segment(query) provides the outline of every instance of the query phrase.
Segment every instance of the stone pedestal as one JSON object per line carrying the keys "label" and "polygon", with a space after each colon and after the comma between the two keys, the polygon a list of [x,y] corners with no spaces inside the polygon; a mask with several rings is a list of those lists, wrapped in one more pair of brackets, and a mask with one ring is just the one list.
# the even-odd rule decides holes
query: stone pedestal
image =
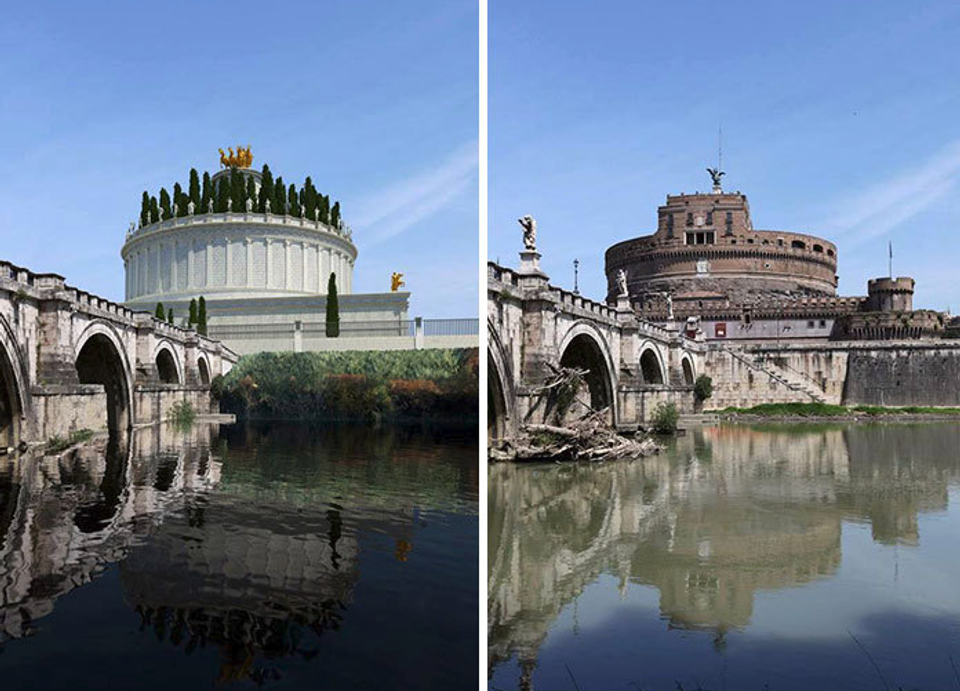
{"label": "stone pedestal", "polygon": [[534,250],[525,250],[520,253],[521,264],[517,274],[546,276],[541,269],[539,261],[542,255]]}

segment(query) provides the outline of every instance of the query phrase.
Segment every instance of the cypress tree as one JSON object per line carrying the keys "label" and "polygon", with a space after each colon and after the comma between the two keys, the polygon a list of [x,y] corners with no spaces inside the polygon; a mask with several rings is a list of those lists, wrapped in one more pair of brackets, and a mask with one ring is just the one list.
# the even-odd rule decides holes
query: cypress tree
{"label": "cypress tree", "polygon": [[338,337],[340,332],[339,327],[339,308],[335,273],[331,273],[328,283],[328,288],[326,302],[326,337]]}
{"label": "cypress tree", "polygon": [[229,186],[225,177],[221,177],[216,187],[216,192],[215,211],[218,213],[224,213],[227,211],[229,195]]}
{"label": "cypress tree", "polygon": [[160,189],[160,198],[159,200],[160,208],[163,212],[163,219],[166,220],[172,217],[172,213],[171,202],[169,194],[164,187]]}
{"label": "cypress tree", "polygon": [[273,213],[281,215],[286,214],[286,191],[284,187],[282,175],[276,179],[274,189],[274,198],[272,201],[272,207]]}
{"label": "cypress tree", "polygon": [[230,172],[230,190],[233,203],[232,208],[234,212],[243,211],[245,207],[244,202],[245,187],[243,175],[235,168]]}
{"label": "cypress tree", "polygon": [[197,323],[197,302],[196,298],[191,298],[189,305],[188,322],[188,327]]}
{"label": "cypress tree", "polygon": [[246,209],[246,200],[249,199],[253,202],[253,209],[256,209],[257,205],[256,186],[252,175],[247,178],[246,190],[244,204],[244,209]]}
{"label": "cypress tree", "polygon": [[288,212],[290,216],[300,217],[300,206],[297,191],[295,185],[291,183],[289,187],[288,198]]}
{"label": "cypress tree", "polygon": [[174,322],[174,313],[172,308],[169,308],[167,314],[167,320],[169,324],[173,324]]}
{"label": "cypress tree", "polygon": [[195,168],[191,168],[189,178],[189,201],[193,201],[195,213],[201,213],[201,194],[199,178],[198,174]]}
{"label": "cypress tree", "polygon": [[148,225],[150,222],[150,198],[148,192],[144,191],[143,193],[141,207],[140,222],[142,226]]}
{"label": "cypress tree", "polygon": [[305,181],[302,193],[302,202],[305,208],[306,217],[311,220],[316,220],[317,194],[310,177],[308,176]]}
{"label": "cypress tree", "polygon": [[157,222],[159,219],[159,208],[157,198],[151,195],[150,200],[150,222],[153,223]]}
{"label": "cypress tree", "polygon": [[329,197],[325,195],[319,195],[318,204],[320,211],[320,219],[322,223],[329,224]]}
{"label": "cypress tree", "polygon": [[207,324],[206,305],[204,297],[200,296],[198,303],[197,330],[201,335],[207,335]]}
{"label": "cypress tree", "polygon": [[213,194],[210,173],[205,171],[203,175],[202,191],[199,205],[196,211],[198,213],[207,213],[209,202],[213,198]]}
{"label": "cypress tree", "polygon": [[274,202],[274,184],[272,174],[268,166],[264,164],[262,170],[261,185],[257,208],[260,213],[265,212],[265,202],[269,199],[273,208]]}
{"label": "cypress tree", "polygon": [[175,214],[178,218],[187,215],[185,196],[179,183],[174,184],[173,199]]}
{"label": "cypress tree", "polygon": [[161,302],[158,302],[155,309],[155,317],[160,320],[164,321],[166,317],[165,311]]}
{"label": "cypress tree", "polygon": [[339,226],[340,218],[340,209],[339,200],[333,204],[331,211],[331,225],[335,228]]}

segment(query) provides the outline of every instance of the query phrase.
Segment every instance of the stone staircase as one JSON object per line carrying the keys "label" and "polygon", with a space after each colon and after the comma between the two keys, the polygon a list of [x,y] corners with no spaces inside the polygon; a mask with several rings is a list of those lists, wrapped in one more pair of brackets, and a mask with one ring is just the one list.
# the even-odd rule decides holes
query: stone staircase
{"label": "stone staircase", "polygon": [[734,350],[723,346],[722,350],[751,368],[761,372],[789,389],[814,402],[827,403],[827,397],[824,391],[812,380],[802,374],[781,366],[769,358],[759,357],[748,352]]}

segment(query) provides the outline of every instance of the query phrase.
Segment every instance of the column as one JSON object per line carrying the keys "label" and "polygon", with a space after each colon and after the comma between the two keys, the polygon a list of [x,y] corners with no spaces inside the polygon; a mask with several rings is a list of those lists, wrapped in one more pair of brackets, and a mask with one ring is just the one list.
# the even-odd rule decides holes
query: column
{"label": "column", "polygon": [[177,247],[178,243],[175,239],[172,246],[171,263],[171,292],[176,292],[178,284],[177,281]]}
{"label": "column", "polygon": [[303,292],[307,292],[308,275],[308,246],[306,242],[301,242],[301,289]]}
{"label": "column", "polygon": [[265,286],[268,290],[271,285],[271,254],[272,240],[268,237],[265,241]]}
{"label": "column", "polygon": [[187,266],[187,285],[188,289],[194,286],[196,273],[194,263],[195,259],[194,255],[193,240],[191,239],[188,247]]}
{"label": "column", "polygon": [[252,265],[253,261],[252,244],[251,240],[249,237],[245,239],[246,262],[245,287],[251,287],[252,277]]}
{"label": "column", "polygon": [[330,262],[330,249],[325,247],[321,249],[319,258],[320,266],[320,292],[326,295],[329,278]]}
{"label": "column", "polygon": [[284,287],[287,291],[291,289],[292,272],[291,269],[291,244],[289,240],[284,240]]}
{"label": "column", "polygon": [[229,286],[232,285],[232,250],[229,237],[225,237],[225,265],[226,263],[225,272],[225,286]]}

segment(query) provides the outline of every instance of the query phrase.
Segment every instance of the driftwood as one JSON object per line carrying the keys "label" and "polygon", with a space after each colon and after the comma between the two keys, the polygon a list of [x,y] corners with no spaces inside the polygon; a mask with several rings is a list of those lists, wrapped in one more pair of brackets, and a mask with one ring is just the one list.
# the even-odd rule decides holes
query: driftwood
{"label": "driftwood", "polygon": [[658,453],[662,448],[649,438],[628,438],[620,435],[612,429],[606,421],[606,409],[599,411],[591,411],[584,416],[564,426],[541,424],[530,424],[525,426],[520,434],[515,437],[501,440],[499,444],[491,445],[487,453],[491,461],[518,461],[577,460],[598,461],[617,458],[637,458]]}

